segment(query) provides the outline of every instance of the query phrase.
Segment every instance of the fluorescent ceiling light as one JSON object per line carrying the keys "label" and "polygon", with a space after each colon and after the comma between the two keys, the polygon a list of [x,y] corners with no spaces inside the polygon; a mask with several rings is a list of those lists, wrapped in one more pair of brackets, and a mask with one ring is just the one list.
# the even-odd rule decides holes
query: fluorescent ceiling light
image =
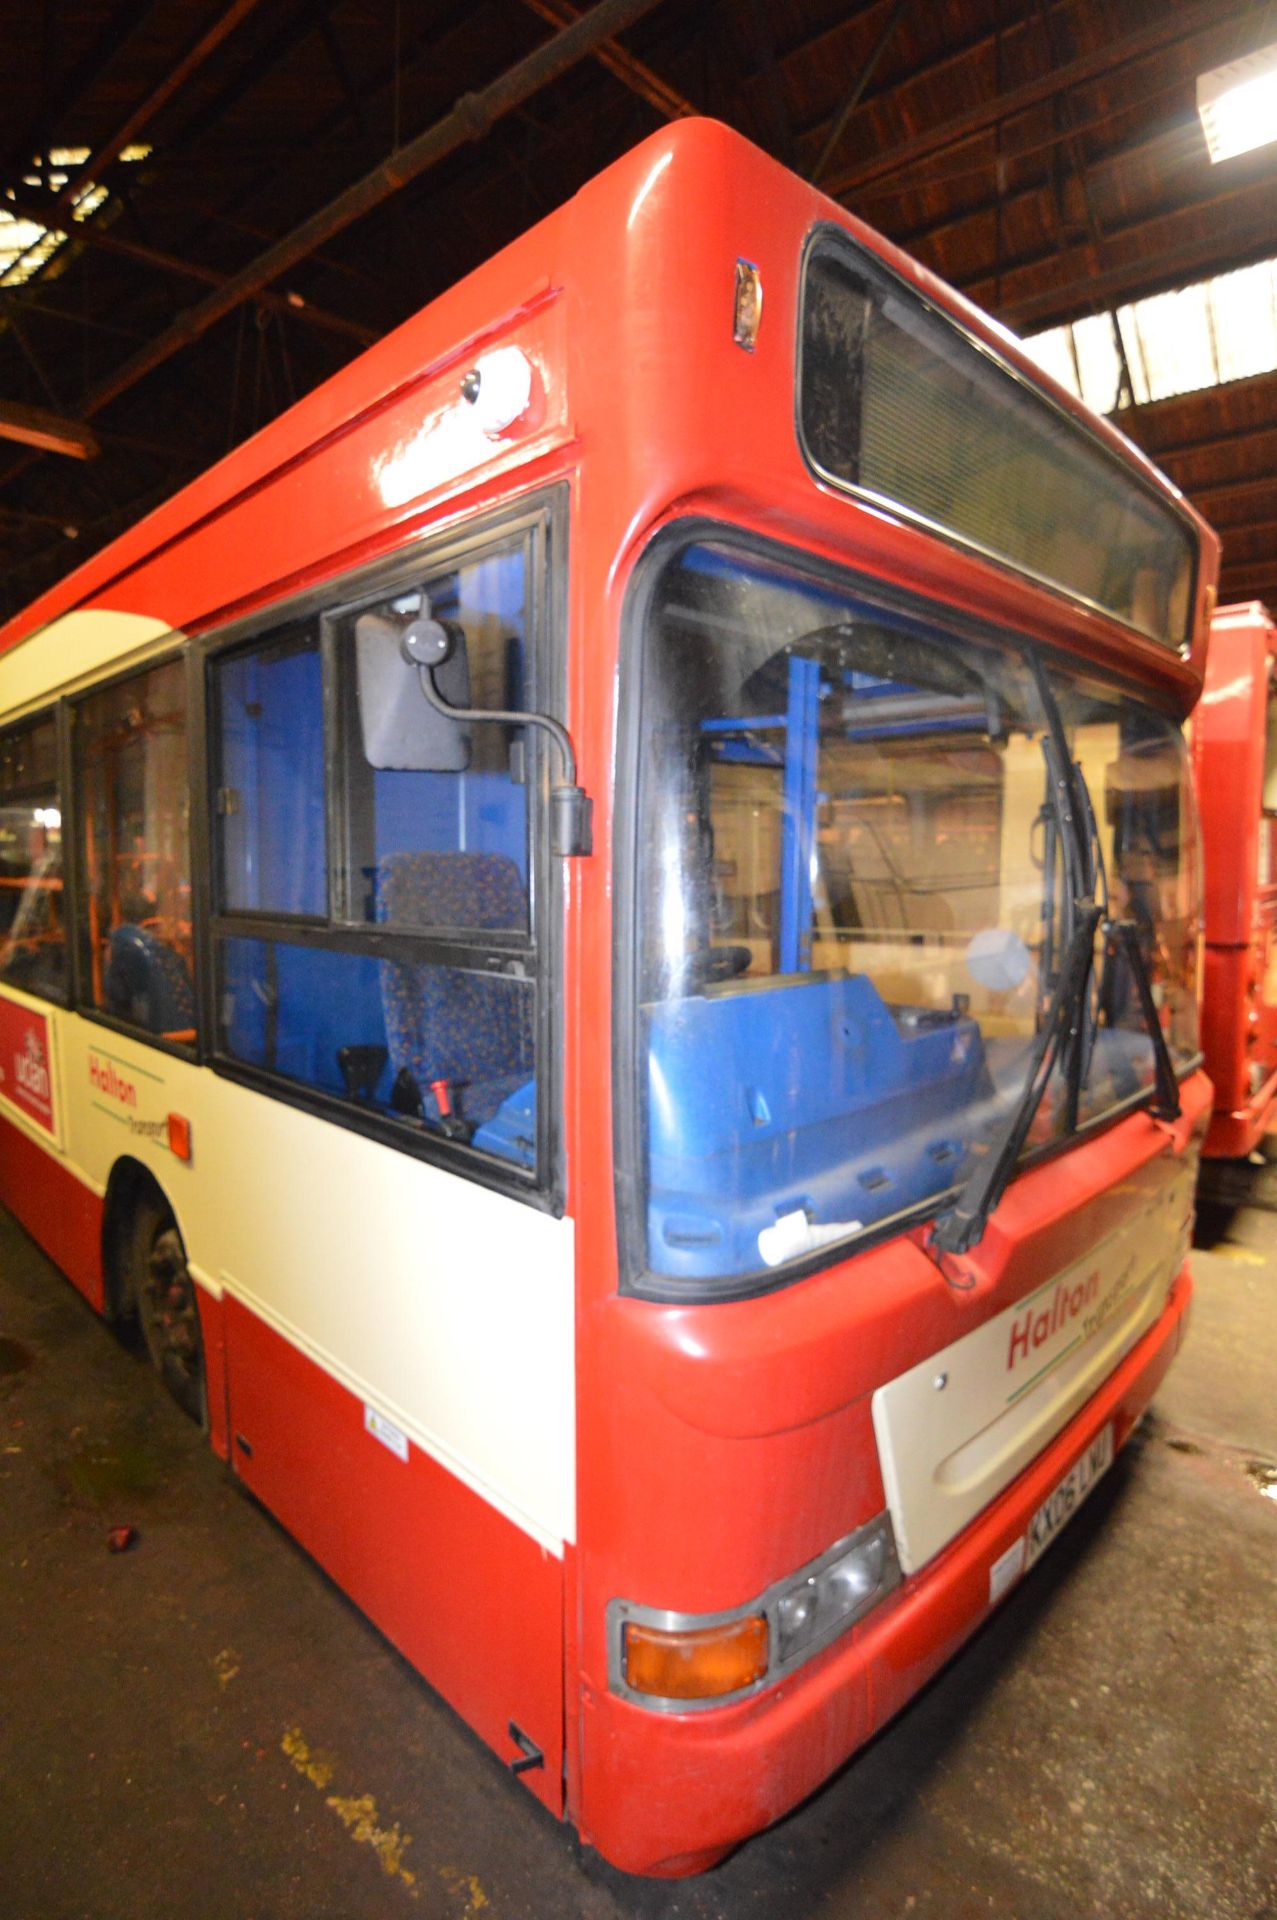
{"label": "fluorescent ceiling light", "polygon": [[1277,44],[1273,44],[1199,76],[1196,84],[1198,109],[1213,164],[1277,140]]}

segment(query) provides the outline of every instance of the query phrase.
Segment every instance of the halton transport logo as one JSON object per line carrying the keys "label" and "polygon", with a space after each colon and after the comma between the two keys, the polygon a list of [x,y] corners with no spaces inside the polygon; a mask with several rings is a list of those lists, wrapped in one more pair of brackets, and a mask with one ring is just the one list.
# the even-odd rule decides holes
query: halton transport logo
{"label": "halton transport logo", "polygon": [[[103,1098],[92,1103],[101,1110],[111,1112],[128,1125],[132,1134],[176,1151],[173,1145],[172,1117],[148,1118],[138,1112],[139,1100],[137,1085],[127,1074],[121,1071],[110,1057],[102,1057],[91,1051],[88,1056],[88,1077],[95,1092]],[[189,1158],[189,1133],[186,1152],[179,1157]]]}
{"label": "halton transport logo", "polygon": [[33,1121],[47,1133],[54,1134],[54,1055],[47,1026],[43,1016],[0,995],[0,1093],[25,1119]]}
{"label": "halton transport logo", "polygon": [[13,1055],[13,1075],[16,1084],[33,1103],[46,1107],[51,1104],[51,1083],[45,1047],[36,1029],[29,1027],[25,1033],[22,1049]]}
{"label": "halton transport logo", "polygon": [[[1054,1359],[1062,1359],[1080,1339],[1087,1340],[1122,1314],[1147,1287],[1155,1269],[1133,1252],[1115,1275],[1105,1279],[1098,1268],[1071,1286],[1067,1281],[1059,1282],[1049,1303],[1035,1310],[1032,1306],[1011,1323],[1006,1365],[1009,1373],[1076,1319],[1080,1321],[1073,1338]],[[1173,1187],[1167,1195],[1172,1202],[1176,1195]]]}
{"label": "halton transport logo", "polygon": [[112,1060],[99,1058],[97,1054],[90,1052],[88,1059],[88,1076],[95,1090],[127,1108],[136,1108],[138,1103],[137,1089],[134,1083],[118,1071]]}
{"label": "halton transport logo", "polygon": [[1062,1283],[1058,1285],[1050,1302],[1036,1312],[1031,1308],[1011,1323],[1006,1367],[1009,1371],[1048,1341],[1062,1328],[1095,1302],[1100,1283],[1100,1275],[1097,1269],[1072,1286]]}

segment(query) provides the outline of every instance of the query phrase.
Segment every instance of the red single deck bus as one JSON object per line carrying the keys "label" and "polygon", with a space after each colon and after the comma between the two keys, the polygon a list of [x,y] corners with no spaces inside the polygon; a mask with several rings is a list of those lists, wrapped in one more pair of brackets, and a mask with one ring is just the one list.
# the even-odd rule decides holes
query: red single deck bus
{"label": "red single deck bus", "polygon": [[234,1470],[550,1809],[623,1869],[671,1876],[701,1869],[801,1800],[912,1696],[1021,1577],[1121,1447],[1170,1363],[1185,1324],[1190,1197],[1211,1093],[1198,1064],[1198,831],[1180,726],[1199,690],[1216,541],[1137,452],[1043,378],[1012,339],[837,207],[719,125],[689,121],[658,134],[0,631],[7,926],[0,1011],[3,1196],[99,1311],[139,1315],[158,1368]]}
{"label": "red single deck bus", "polygon": [[1242,1157],[1254,1151],[1272,1123],[1277,1094],[1277,632],[1266,608],[1256,602],[1220,609],[1212,619],[1202,699],[1193,719],[1193,760],[1201,807],[1204,866],[1204,979],[1202,1033],[1205,1066],[1214,1088],[1214,1108],[1202,1152],[1211,1157]]}

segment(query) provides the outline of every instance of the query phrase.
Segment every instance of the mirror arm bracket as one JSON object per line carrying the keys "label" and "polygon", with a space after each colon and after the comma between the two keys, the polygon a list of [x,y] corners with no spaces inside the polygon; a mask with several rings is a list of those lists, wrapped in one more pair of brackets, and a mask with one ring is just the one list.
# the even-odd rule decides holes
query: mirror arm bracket
{"label": "mirror arm bracket", "polygon": [[563,764],[564,781],[550,789],[550,833],[552,853],[560,857],[586,856],[593,852],[592,801],[578,783],[575,754],[567,729],[551,716],[529,711],[458,707],[444,699],[434,684],[433,667],[418,662],[421,689],[429,704],[444,716],[457,721],[538,727],[550,735],[557,747]]}

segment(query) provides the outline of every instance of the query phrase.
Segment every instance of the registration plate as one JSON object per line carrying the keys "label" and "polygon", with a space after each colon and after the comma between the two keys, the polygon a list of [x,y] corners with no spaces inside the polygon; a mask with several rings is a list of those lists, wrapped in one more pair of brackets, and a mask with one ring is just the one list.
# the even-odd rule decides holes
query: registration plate
{"label": "registration plate", "polygon": [[1024,1567],[1032,1565],[1074,1514],[1112,1462],[1114,1456],[1113,1427],[1105,1427],[1034,1514],[1026,1531]]}
{"label": "registration plate", "polygon": [[1114,1456],[1113,1428],[1105,1427],[1033,1515],[1027,1529],[992,1565],[989,1572],[989,1601],[994,1604],[1041,1555],[1074,1514],[1111,1463]]}

